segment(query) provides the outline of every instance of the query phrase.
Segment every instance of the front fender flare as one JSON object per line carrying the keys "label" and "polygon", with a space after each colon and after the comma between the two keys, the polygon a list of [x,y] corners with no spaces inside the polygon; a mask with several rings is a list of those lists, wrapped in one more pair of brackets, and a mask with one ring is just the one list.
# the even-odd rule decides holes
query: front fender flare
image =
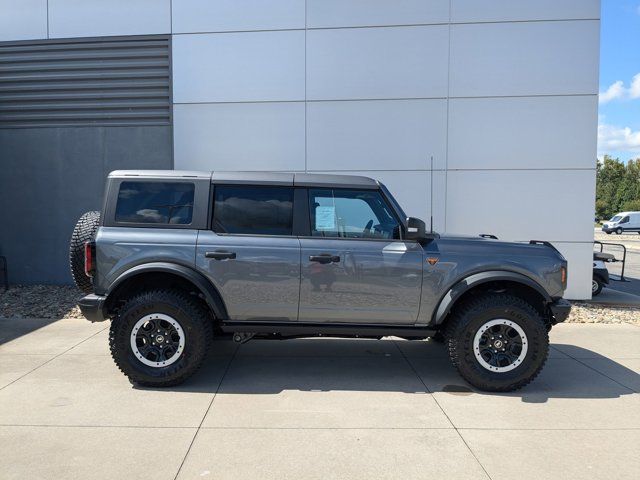
{"label": "front fender flare", "polygon": [[225,305],[221,296],[215,287],[202,274],[191,268],[183,265],[167,262],[151,262],[133,267],[119,275],[109,288],[105,295],[106,299],[105,304],[105,308],[108,304],[109,296],[115,292],[125,281],[135,276],[146,273],[155,272],[161,272],[173,274],[181,277],[195,285],[202,293],[207,304],[211,309],[217,319],[224,320],[228,318]]}
{"label": "front fender flare", "polygon": [[438,325],[442,323],[457,301],[462,295],[470,289],[481,284],[496,281],[509,281],[521,284],[531,288],[538,292],[547,302],[551,302],[552,298],[544,288],[539,283],[520,273],[508,271],[485,271],[468,276],[459,281],[452,287],[447,292],[440,301],[431,321],[431,325]]}

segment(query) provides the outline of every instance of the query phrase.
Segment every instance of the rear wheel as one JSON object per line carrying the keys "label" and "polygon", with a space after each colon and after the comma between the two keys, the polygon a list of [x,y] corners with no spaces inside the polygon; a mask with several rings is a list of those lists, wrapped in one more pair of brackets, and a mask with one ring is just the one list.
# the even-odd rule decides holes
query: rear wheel
{"label": "rear wheel", "polygon": [[530,383],[539,373],[543,367],[548,355],[548,335],[544,320],[533,306],[517,296],[501,294],[487,294],[467,302],[456,309],[448,322],[446,330],[447,344],[451,361],[463,378],[472,385],[482,390],[503,392],[516,390]]}
{"label": "rear wheel", "polygon": [[213,337],[212,319],[208,311],[197,299],[186,293],[175,290],[155,290],[141,293],[128,300],[112,322],[110,330],[110,347],[112,356],[119,369],[135,384],[154,387],[166,387],[178,385],[194,374],[202,365]]}

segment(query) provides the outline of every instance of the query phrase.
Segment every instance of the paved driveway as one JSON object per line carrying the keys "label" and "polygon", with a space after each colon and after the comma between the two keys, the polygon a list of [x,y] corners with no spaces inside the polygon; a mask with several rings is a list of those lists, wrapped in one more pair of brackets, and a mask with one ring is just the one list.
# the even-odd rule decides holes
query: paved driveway
{"label": "paved driveway", "polygon": [[517,479],[637,479],[640,466],[640,328],[629,325],[561,325],[552,331],[552,355],[539,380],[515,394],[489,394],[471,391],[450,367],[442,346],[428,342],[315,339],[280,341],[252,341],[238,348],[229,341],[218,341],[204,369],[186,385],[168,390],[135,389],[115,367],[108,353],[106,324],[91,324],[82,320],[2,320],[0,326],[0,479],[97,479],[381,479],[386,478]]}

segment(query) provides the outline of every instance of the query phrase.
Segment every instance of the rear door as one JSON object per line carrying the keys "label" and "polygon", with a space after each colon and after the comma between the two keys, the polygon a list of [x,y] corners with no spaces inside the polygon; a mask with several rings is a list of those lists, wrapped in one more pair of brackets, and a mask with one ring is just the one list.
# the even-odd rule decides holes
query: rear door
{"label": "rear door", "polygon": [[423,248],[417,242],[401,240],[401,223],[378,189],[349,189],[309,188],[308,195],[310,226],[310,235],[301,239],[301,277],[299,321],[304,322],[391,324],[412,324],[416,322],[419,310],[422,281]]}
{"label": "rear door", "polygon": [[300,244],[298,238],[293,236],[293,209],[294,195],[292,186],[222,184],[214,186],[211,229],[199,231],[196,253],[196,266],[217,287],[223,298],[230,319],[237,321],[297,321],[298,310],[300,275]]}

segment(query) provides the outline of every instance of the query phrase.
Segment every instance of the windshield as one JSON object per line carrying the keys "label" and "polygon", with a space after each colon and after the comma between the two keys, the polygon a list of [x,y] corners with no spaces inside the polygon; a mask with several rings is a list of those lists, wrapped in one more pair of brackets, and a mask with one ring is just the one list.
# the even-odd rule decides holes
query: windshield
{"label": "windshield", "polygon": [[618,222],[622,217],[619,215],[617,215],[615,216],[609,220],[612,222]]}

